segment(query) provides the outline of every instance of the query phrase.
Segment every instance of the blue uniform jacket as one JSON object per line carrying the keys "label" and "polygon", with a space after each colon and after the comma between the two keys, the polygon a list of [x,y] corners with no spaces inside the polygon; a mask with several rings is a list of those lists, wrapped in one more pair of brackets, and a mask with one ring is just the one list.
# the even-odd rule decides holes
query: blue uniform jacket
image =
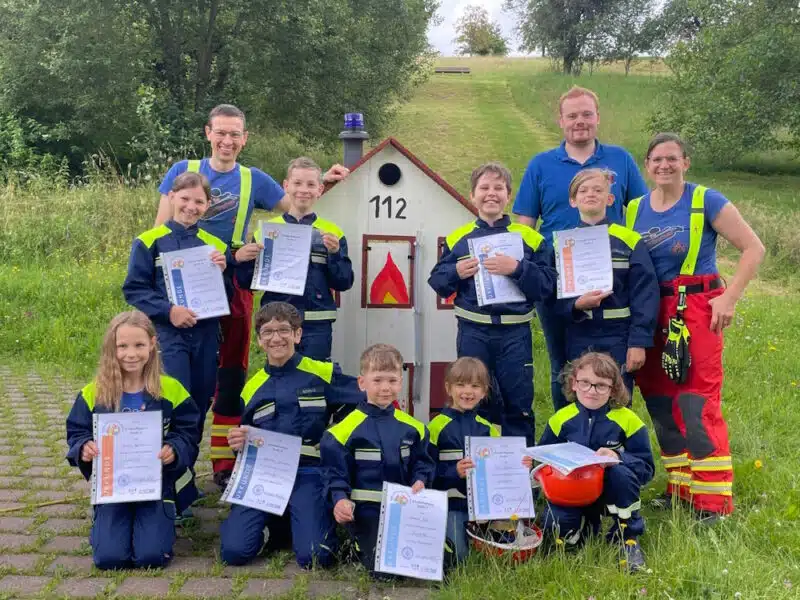
{"label": "blue uniform jacket", "polygon": [[330,422],[333,413],[340,409],[353,408],[366,397],[359,388],[356,377],[343,375],[339,366],[333,363],[314,360],[295,353],[285,365],[278,367],[267,364],[248,381],[241,394],[241,404],[242,424],[302,438],[301,466],[319,465],[319,444],[323,433]]}
{"label": "blue uniform jacket", "polygon": [[642,486],[653,478],[655,468],[647,429],[643,422],[634,412],[627,408],[611,408],[608,403],[599,409],[589,410],[577,401],[561,409],[550,418],[539,443],[541,445],[570,442],[574,442],[595,450],[605,447],[615,451],[619,455],[621,462],[635,473]]}
{"label": "blue uniform jacket", "polygon": [[[557,304],[560,312],[568,319],[567,337],[577,336],[591,345],[591,340],[626,339],[628,348],[647,348],[652,346],[659,310],[660,292],[656,273],[647,247],[639,234],[622,226],[604,220],[597,225],[608,224],[613,270],[613,290],[611,295],[604,299],[598,307],[589,311],[576,310],[574,306],[577,298],[559,300]],[[590,226],[582,222],[581,227]]]}
{"label": "blue uniform jacket", "polygon": [[[170,220],[165,223],[141,234],[133,242],[129,262],[127,275],[122,288],[126,302],[149,316],[154,323],[171,326],[169,318],[171,303],[168,296],[164,277],[161,253],[209,245],[226,255],[227,268],[234,268],[234,261],[226,244],[221,240],[196,225],[187,227]],[[216,322],[216,318],[203,320]]]}
{"label": "blue uniform jacket", "polygon": [[[303,296],[265,292],[261,300],[261,305],[276,301],[288,302],[299,310],[304,319],[320,321],[333,321],[336,317],[336,305],[332,290],[343,292],[353,287],[354,279],[352,265],[348,255],[348,246],[343,231],[332,222],[320,218],[314,213],[303,216],[299,221],[288,213],[269,220],[275,222],[309,225],[313,227],[312,241],[308,272],[305,289]],[[236,275],[239,286],[250,290],[256,261],[248,261],[240,264],[236,270]],[[339,251],[331,254],[323,244],[322,235],[327,233],[338,237],[340,246]]]}
{"label": "blue uniform jacket", "polygon": [[465,438],[469,436],[499,437],[500,433],[491,423],[480,416],[475,409],[462,412],[450,407],[447,407],[429,423],[430,441],[430,453],[436,464],[436,477],[433,485],[434,489],[447,491],[451,510],[467,511],[466,480],[459,477],[455,466],[464,456]]}
{"label": "blue uniform jacket", "polygon": [[[175,459],[171,464],[163,466],[163,476],[162,497],[169,500],[174,500],[176,488],[181,489],[192,480],[191,472],[187,470],[195,463],[199,450],[199,444],[197,424],[199,417],[199,410],[185,388],[175,379],[162,374],[161,379],[161,394],[159,398],[154,398],[145,392],[144,410],[149,411],[161,410],[163,421],[163,441],[174,449]],[[93,422],[93,414],[113,412],[104,407],[96,405],[96,387],[93,381],[84,387],[79,393],[67,418],[66,427],[68,451],[66,457],[70,465],[78,467],[86,479],[90,478],[92,471],[92,462],[81,461],[81,450],[85,443],[94,439]]]}
{"label": "blue uniform jacket", "polygon": [[[456,292],[454,304],[457,317],[480,323],[504,324],[527,323],[532,317],[533,303],[551,298],[554,292],[557,276],[552,260],[552,250],[544,244],[542,236],[533,229],[525,225],[510,222],[510,218],[506,215],[491,226],[480,218],[457,229],[447,235],[443,254],[431,272],[428,282],[438,295],[445,298]],[[520,302],[488,305],[482,307],[478,305],[474,278],[460,279],[456,269],[457,262],[471,257],[468,240],[505,232],[516,232],[522,237],[524,255],[515,272],[509,276],[519,287],[527,300]]]}
{"label": "blue uniform jacket", "polygon": [[409,415],[390,406],[385,410],[364,400],[343,420],[326,431],[321,441],[321,457],[326,485],[326,490],[334,505],[341,499],[348,498],[356,502],[381,502],[382,486],[384,481],[410,486],[420,479],[428,489],[432,485],[435,473],[435,464],[429,453],[429,441],[427,431],[424,425]]}

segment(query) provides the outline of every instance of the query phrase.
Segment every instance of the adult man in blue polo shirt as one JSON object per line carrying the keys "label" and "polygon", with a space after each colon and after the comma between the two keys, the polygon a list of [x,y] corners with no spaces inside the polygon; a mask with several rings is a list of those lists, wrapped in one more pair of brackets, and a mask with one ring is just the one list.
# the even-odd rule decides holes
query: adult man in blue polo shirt
{"label": "adult man in blue polo shirt", "polygon": [[[577,227],[580,220],[578,210],[570,206],[568,190],[572,178],[583,168],[607,168],[615,174],[611,189],[615,199],[607,214],[610,221],[623,224],[623,207],[631,200],[647,193],[648,189],[632,156],[624,148],[602,144],[595,138],[600,120],[598,99],[595,93],[585,88],[574,86],[561,96],[559,104],[559,123],[564,135],[564,140],[559,147],[537,154],[530,162],[523,177],[512,211],[519,216],[519,222],[535,227],[538,219],[540,223],[539,230],[548,244],[552,244],[552,232]],[[551,388],[553,403],[556,410],[567,404],[558,379],[566,360],[564,332],[565,326],[552,304],[537,303],[536,308],[547,345],[551,366]]]}

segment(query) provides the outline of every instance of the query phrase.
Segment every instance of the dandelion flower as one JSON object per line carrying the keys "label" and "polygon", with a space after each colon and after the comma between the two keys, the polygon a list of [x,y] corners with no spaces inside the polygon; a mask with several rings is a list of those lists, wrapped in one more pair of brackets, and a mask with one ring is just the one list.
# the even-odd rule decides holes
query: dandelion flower
{"label": "dandelion flower", "polygon": [[627,546],[633,546],[637,544],[636,540],[632,539],[630,539],[625,542]]}
{"label": "dandelion flower", "polygon": [[754,468],[758,470],[759,469],[760,469],[763,467],[763,463],[760,459],[756,459],[754,462]]}
{"label": "dandelion flower", "polygon": [[556,545],[564,545],[564,541],[560,538],[557,538],[556,541]]}

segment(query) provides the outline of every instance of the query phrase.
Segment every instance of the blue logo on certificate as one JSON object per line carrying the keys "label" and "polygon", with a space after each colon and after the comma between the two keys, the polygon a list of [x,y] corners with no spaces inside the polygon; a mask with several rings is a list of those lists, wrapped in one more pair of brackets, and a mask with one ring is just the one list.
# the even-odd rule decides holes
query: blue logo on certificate
{"label": "blue logo on certificate", "polygon": [[413,558],[414,554],[413,549],[410,547],[406,546],[401,550],[401,554],[404,559],[409,560]]}
{"label": "blue logo on certificate", "polygon": [[492,502],[496,505],[501,505],[504,499],[502,494],[494,494],[492,498]]}
{"label": "blue logo on certificate", "polygon": [[[484,294],[486,299],[494,299],[496,295],[491,276],[488,272],[483,279],[484,287]],[[491,244],[484,244],[480,249],[478,257],[481,264],[482,265],[485,259],[489,258],[489,253],[493,248]]]}

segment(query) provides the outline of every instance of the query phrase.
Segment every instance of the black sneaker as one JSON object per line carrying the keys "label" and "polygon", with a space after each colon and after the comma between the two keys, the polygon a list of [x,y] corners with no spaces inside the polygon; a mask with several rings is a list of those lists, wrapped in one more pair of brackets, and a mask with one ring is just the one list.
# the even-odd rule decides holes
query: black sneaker
{"label": "black sneaker", "polygon": [[221,471],[213,473],[213,480],[216,485],[223,491],[225,490],[229,482],[232,475],[232,471],[227,470]]}
{"label": "black sneaker", "polygon": [[629,573],[639,572],[646,568],[645,561],[645,556],[643,551],[637,541],[633,539],[628,539],[624,544],[620,556],[620,566]]}

